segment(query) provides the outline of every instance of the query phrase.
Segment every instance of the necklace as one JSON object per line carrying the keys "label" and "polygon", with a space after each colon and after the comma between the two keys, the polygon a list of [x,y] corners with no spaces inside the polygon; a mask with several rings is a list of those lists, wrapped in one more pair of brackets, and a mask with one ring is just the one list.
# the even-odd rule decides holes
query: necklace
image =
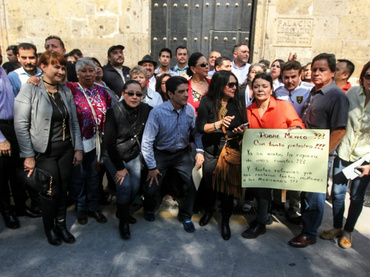
{"label": "necklace", "polygon": [[62,127],[63,137],[63,141],[65,141],[66,131],[66,122],[67,112],[64,104],[62,100],[62,103],[63,106],[64,112],[60,109],[55,100],[55,96],[54,95],[60,91],[54,92],[56,93],[52,93],[48,91],[47,92],[54,104],[57,108],[62,116],[63,120],[62,121]]}
{"label": "necklace", "polygon": [[219,111],[222,118],[224,118],[226,115],[228,111],[226,107],[227,103],[228,102],[224,103],[221,101],[221,106],[220,111]]}
{"label": "necklace", "polygon": [[59,83],[55,84],[47,82],[44,78],[43,81],[43,82],[51,86],[57,86],[58,84]]}

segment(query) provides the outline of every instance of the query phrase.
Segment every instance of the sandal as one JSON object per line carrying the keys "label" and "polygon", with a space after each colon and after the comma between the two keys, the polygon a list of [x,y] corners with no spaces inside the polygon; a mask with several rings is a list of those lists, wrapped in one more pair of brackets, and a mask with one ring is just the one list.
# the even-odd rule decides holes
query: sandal
{"label": "sandal", "polygon": [[351,233],[348,233],[346,231],[346,235],[348,234],[348,239],[344,234],[339,240],[339,246],[345,249],[351,248],[352,246],[352,244],[353,238]]}
{"label": "sandal", "polygon": [[343,232],[343,230],[342,228],[340,229],[333,228],[333,229],[326,231],[324,231],[324,232],[320,234],[320,238],[325,239],[323,240],[328,240],[336,238],[342,236]]}

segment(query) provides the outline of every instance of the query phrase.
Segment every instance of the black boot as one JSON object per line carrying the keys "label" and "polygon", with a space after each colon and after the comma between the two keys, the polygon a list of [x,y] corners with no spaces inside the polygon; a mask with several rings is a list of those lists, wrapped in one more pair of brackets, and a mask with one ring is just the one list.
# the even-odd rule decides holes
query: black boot
{"label": "black boot", "polygon": [[200,226],[205,226],[210,222],[208,221],[212,218],[213,212],[207,212],[207,210],[200,220],[199,223]]}
{"label": "black boot", "polygon": [[64,207],[59,207],[58,209],[58,213],[57,217],[55,221],[55,229],[57,234],[61,237],[63,241],[67,243],[72,244],[75,242],[75,237],[67,230],[66,225],[66,208]]}
{"label": "black boot", "polygon": [[231,232],[229,224],[230,214],[224,214],[222,215],[221,230],[221,235],[224,240],[229,240],[231,236]]}
{"label": "black boot", "polygon": [[47,238],[49,243],[56,246],[60,245],[62,242],[54,227],[54,223],[56,212],[56,200],[45,196],[40,195],[40,201],[42,209],[42,216],[45,234]]}
{"label": "black boot", "polygon": [[121,204],[117,203],[117,209],[119,216],[119,228],[120,234],[122,239],[126,240],[130,238],[129,218],[129,204]]}

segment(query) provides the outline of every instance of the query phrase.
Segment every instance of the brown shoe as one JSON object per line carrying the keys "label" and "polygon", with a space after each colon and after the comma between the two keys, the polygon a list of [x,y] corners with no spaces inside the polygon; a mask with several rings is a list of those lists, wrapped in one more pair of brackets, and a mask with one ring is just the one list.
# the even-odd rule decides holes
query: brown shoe
{"label": "brown shoe", "polygon": [[343,232],[343,229],[339,229],[333,228],[333,229],[326,231],[324,231],[324,232],[320,234],[320,238],[325,239],[323,240],[328,240],[336,238],[341,236]]}
{"label": "brown shoe", "polygon": [[351,248],[352,246],[353,236],[352,238],[352,233],[345,232],[341,238],[340,238],[338,243],[340,247],[341,247],[345,249]]}
{"label": "brown shoe", "polygon": [[300,234],[289,241],[289,245],[293,247],[299,248],[303,248],[316,243],[316,238],[312,238],[304,235],[302,234]]}

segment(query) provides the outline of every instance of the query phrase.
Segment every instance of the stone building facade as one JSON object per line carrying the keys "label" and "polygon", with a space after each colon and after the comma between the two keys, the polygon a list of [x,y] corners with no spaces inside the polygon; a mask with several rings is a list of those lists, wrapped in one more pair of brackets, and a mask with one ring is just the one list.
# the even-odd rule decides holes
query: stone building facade
{"label": "stone building facade", "polygon": [[[151,12],[156,0],[106,0],[78,1],[64,0],[58,1],[22,0],[2,0],[0,4],[0,41],[5,63],[6,59],[5,50],[8,45],[23,42],[30,42],[35,44],[39,51],[43,50],[44,38],[51,34],[60,36],[64,40],[67,51],[79,47],[86,56],[95,56],[104,64],[106,60],[106,52],[110,45],[121,44],[125,45],[126,65],[131,67],[146,54],[150,52],[151,46]],[[346,58],[352,60],[355,64],[357,77],[364,63],[370,60],[370,7],[368,0],[230,0],[226,1],[168,0],[166,5],[197,5],[201,7],[209,4],[236,6],[248,1],[248,7],[255,9],[252,25],[253,35],[249,42],[252,46],[251,63],[263,58],[271,61],[276,58],[286,59],[290,52],[297,52],[299,60],[305,63],[311,60],[313,56],[322,52],[335,53],[338,58]],[[228,18],[216,18],[216,20],[233,20]],[[231,53],[221,53],[227,56],[231,57]],[[153,53],[154,58],[158,53]]]}

